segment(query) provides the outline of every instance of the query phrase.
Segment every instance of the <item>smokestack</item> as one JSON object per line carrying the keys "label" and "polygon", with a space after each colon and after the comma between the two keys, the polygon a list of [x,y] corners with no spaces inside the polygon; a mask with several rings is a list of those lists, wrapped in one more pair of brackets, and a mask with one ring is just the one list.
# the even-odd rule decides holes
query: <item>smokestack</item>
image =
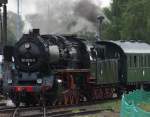
{"label": "smokestack", "polygon": [[98,34],[99,32],[98,36],[99,34],[98,39],[99,41],[102,40],[102,25],[104,18],[104,16],[99,16],[97,17],[98,27]]}
{"label": "smokestack", "polygon": [[40,35],[40,29],[33,29],[33,36],[37,36]]}

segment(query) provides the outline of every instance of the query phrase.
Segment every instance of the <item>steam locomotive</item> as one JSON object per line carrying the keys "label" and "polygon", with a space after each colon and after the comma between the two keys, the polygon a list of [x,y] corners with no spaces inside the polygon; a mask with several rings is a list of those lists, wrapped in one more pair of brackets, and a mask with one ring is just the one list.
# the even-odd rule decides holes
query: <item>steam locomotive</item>
{"label": "steam locomotive", "polygon": [[[31,103],[31,102],[35,104],[46,100],[50,103],[54,102],[58,95],[62,95],[62,92],[58,92],[59,89],[63,89],[63,92],[73,87],[75,81],[74,77],[83,77],[88,75],[88,69],[90,65],[90,61],[88,53],[85,45],[80,39],[73,35],[40,35],[38,29],[34,29],[33,31],[28,34],[24,34],[22,38],[18,41],[14,47],[5,47],[4,52],[4,58],[5,62],[9,63],[10,68],[5,72],[5,76],[3,86],[4,91],[8,93],[10,97],[17,106],[20,102],[24,102],[27,105]],[[80,75],[79,72],[85,72]],[[75,85],[73,89],[75,90]],[[82,86],[80,85],[78,88]],[[83,80],[85,79],[80,79]]]}
{"label": "steam locomotive", "polygon": [[[9,96],[16,105],[19,106],[20,102],[27,104],[25,105],[46,104],[54,105],[61,104],[75,104],[86,101],[114,98],[114,94],[118,94],[116,95],[119,96],[125,91],[132,90],[141,86],[149,86],[149,62],[150,48],[149,44],[138,42],[110,41],[98,41],[93,44],[89,45],[85,43],[84,39],[80,38],[75,35],[40,35],[39,30],[34,28],[33,31],[28,34],[24,34],[20,40],[16,43],[14,47],[6,46],[4,49],[4,60],[7,67],[5,69],[3,83],[3,91],[5,95]],[[144,51],[138,51],[139,47]]]}

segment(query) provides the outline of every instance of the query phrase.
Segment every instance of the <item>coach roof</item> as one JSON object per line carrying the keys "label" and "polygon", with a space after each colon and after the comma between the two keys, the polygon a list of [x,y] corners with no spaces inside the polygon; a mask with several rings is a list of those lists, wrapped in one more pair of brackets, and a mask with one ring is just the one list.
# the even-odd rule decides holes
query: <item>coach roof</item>
{"label": "coach roof", "polygon": [[122,48],[122,49],[125,53],[129,53],[130,55],[130,53],[141,54],[150,54],[150,44],[144,42],[134,41],[110,41],[116,44]]}

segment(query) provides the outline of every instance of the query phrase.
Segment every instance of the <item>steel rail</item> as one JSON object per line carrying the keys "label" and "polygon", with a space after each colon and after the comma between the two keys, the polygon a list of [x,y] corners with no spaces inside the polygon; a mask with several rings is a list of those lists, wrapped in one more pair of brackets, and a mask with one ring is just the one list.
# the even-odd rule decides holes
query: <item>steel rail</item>
{"label": "steel rail", "polygon": [[46,107],[44,105],[43,110],[43,117],[46,117]]}
{"label": "steel rail", "polygon": [[[17,107],[19,108],[16,108],[12,116],[13,117],[19,117],[19,109],[21,108]],[[18,114],[18,115],[17,116],[17,114]]]}
{"label": "steel rail", "polygon": [[110,109],[80,109],[77,111],[73,110],[75,109],[69,109],[71,110],[67,110],[63,111],[65,110],[61,111],[60,110],[49,112],[51,111],[46,112],[44,115],[41,113],[26,115],[20,116],[23,117],[42,117],[40,116],[47,117],[68,117],[75,116],[79,115],[77,116],[82,115],[87,115],[100,113],[104,111],[116,112],[114,110]]}

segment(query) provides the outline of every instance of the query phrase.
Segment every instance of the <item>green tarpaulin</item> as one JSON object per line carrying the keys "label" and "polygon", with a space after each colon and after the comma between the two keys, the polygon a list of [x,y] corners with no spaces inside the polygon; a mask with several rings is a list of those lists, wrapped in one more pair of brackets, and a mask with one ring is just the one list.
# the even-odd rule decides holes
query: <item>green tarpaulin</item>
{"label": "green tarpaulin", "polygon": [[127,93],[129,94],[124,94],[122,98],[121,106],[120,117],[150,117],[150,112],[147,112],[138,105],[143,104],[149,104],[150,106],[150,92],[147,92],[143,90],[136,90],[132,92]]}

